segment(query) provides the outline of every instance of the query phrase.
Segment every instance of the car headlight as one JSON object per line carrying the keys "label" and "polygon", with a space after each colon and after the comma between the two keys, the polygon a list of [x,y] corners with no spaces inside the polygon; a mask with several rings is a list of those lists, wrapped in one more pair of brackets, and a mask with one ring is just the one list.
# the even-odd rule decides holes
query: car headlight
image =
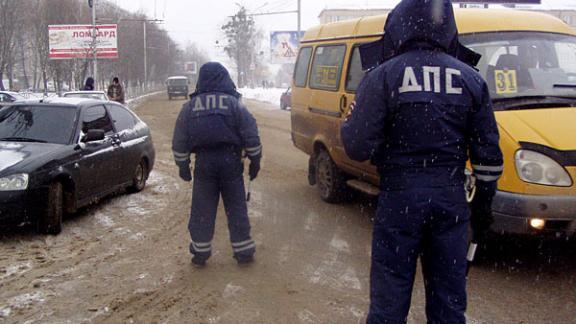
{"label": "car headlight", "polygon": [[554,160],[543,154],[528,150],[518,150],[515,157],[517,173],[521,180],[531,183],[545,185],[568,187],[572,185],[572,179],[566,170]]}
{"label": "car headlight", "polygon": [[14,191],[23,190],[27,189],[29,177],[28,174],[16,174],[0,178],[0,191]]}

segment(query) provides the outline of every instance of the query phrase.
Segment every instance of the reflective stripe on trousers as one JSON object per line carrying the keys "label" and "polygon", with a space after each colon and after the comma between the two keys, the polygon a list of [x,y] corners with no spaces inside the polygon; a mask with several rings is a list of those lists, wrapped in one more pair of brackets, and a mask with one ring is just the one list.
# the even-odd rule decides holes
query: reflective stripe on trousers
{"label": "reflective stripe on trousers", "polygon": [[[193,242],[211,242],[215,231],[215,223],[219,200],[222,195],[228,223],[228,227],[233,249],[235,255],[251,256],[255,251],[255,245],[250,235],[250,225],[247,212],[246,197],[243,178],[243,165],[240,158],[241,152],[228,149],[205,151],[197,154],[194,171],[194,178],[192,204],[189,224],[188,228]],[[207,257],[211,256],[211,250],[207,252],[191,248],[192,253]],[[197,246],[193,248],[207,249],[205,246]]]}

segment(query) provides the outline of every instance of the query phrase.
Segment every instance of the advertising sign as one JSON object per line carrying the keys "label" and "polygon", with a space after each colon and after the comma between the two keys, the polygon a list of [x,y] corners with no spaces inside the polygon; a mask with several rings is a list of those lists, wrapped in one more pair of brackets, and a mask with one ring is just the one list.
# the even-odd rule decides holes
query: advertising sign
{"label": "advertising sign", "polygon": [[188,61],[190,62],[185,62],[185,70],[187,73],[194,74],[194,75],[197,74],[197,62],[195,61]]}
{"label": "advertising sign", "polygon": [[[94,55],[92,51],[94,46],[93,29],[93,25],[48,25],[49,41],[49,59],[63,59],[90,58]],[[98,58],[105,58],[109,59],[118,58],[117,33],[117,24],[109,24],[107,25],[96,25],[96,50]]]}
{"label": "advertising sign", "polygon": [[279,64],[294,64],[296,60],[298,50],[299,40],[303,35],[303,32],[300,33],[300,37],[298,37],[298,32],[294,31],[278,31],[274,32],[271,32],[270,42],[271,54],[271,59],[272,63]]}
{"label": "advertising sign", "polygon": [[541,4],[541,0],[454,0],[451,2],[456,3],[462,3],[481,4],[535,4],[533,5]]}

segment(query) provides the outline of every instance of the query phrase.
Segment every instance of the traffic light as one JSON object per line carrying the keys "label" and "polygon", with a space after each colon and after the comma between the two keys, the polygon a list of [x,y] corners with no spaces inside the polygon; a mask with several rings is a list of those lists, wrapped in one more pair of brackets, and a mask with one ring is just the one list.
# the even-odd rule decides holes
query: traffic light
{"label": "traffic light", "polygon": [[91,9],[93,6],[93,0],[88,0],[88,4]]}

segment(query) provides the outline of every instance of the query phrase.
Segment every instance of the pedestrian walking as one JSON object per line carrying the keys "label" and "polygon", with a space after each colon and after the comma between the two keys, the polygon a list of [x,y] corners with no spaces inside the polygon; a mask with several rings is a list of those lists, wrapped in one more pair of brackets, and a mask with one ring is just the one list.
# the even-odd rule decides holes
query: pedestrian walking
{"label": "pedestrian walking", "polygon": [[124,104],[125,103],[124,98],[124,92],[122,84],[119,82],[119,78],[118,77],[114,77],[111,84],[109,85],[107,90],[107,94],[110,100],[118,102],[122,104]]}
{"label": "pedestrian walking", "polygon": [[[468,63],[477,63],[477,55],[460,45],[451,0],[402,0],[388,16],[382,41],[366,46],[362,56],[363,64],[374,59],[383,63],[367,73],[357,91],[355,105],[340,131],[346,152],[352,159],[360,161],[370,160],[378,169],[381,182],[377,213],[373,229],[369,323],[406,323],[418,257],[421,261],[426,293],[426,313],[429,323],[465,323],[466,297],[466,254],[470,211],[464,190],[466,161],[470,159],[476,180],[477,194],[472,215],[485,222],[490,219],[492,198],[496,189],[496,182],[503,170],[502,154],[498,145],[499,136],[486,83]],[[365,53],[373,54],[375,49],[380,54],[376,57]]]}
{"label": "pedestrian walking", "polygon": [[243,153],[250,159],[249,172],[250,182],[256,178],[260,169],[262,150],[256,122],[252,115],[240,101],[240,96],[228,72],[220,63],[210,62],[202,66],[200,70],[196,90],[191,96],[191,100],[184,105],[177,119],[173,137],[173,153],[181,178],[185,181],[191,181],[190,155],[195,154],[193,193],[190,217],[188,228],[191,236],[190,252],[193,256],[192,263],[197,266],[204,266],[207,259],[211,256],[216,214],[220,195],[222,196],[227,217],[230,237],[234,257],[239,264],[252,263],[255,250],[255,243],[251,237],[243,175]]}
{"label": "pedestrian walking", "polygon": [[84,85],[81,89],[81,90],[86,91],[91,91],[95,90],[94,82],[95,84],[95,82],[93,78],[92,77],[88,77],[86,80]]}

